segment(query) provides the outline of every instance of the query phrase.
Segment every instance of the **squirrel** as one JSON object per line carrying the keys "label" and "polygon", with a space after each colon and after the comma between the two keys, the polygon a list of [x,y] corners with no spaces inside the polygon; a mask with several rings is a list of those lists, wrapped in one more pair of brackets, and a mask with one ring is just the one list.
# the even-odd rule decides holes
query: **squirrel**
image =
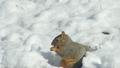
{"label": "squirrel", "polygon": [[63,30],[61,33],[61,34],[54,38],[51,44],[52,45],[54,46],[50,48],[50,50],[56,52],[61,58],[60,67],[67,68],[76,68],[77,63],[79,65],[78,63],[80,63],[81,67],[82,65],[82,60],[86,53],[86,51],[90,51],[91,50],[89,46],[84,45],[73,41],[72,40]]}

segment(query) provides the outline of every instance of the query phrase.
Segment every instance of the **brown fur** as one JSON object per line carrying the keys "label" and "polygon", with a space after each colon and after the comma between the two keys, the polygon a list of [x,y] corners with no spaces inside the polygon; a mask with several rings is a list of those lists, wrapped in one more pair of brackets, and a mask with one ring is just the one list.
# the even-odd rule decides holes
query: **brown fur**
{"label": "brown fur", "polygon": [[62,59],[61,62],[60,66],[64,68],[73,68],[74,64],[76,64],[76,63],[80,61],[78,60],[81,60],[84,56],[86,53],[86,49],[84,45],[77,43],[72,41],[70,37],[66,34],[65,33],[63,30],[62,33],[56,37],[55,38],[52,42],[52,43],[50,44],[54,46],[50,48],[52,49],[49,50],[54,51],[60,56],[61,56]]}

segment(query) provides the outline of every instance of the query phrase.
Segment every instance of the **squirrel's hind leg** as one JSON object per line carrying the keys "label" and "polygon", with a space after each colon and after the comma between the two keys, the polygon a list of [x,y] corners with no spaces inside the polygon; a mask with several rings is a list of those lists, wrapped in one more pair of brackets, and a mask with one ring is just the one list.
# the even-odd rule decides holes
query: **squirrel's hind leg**
{"label": "squirrel's hind leg", "polygon": [[60,66],[64,68],[71,68],[75,63],[74,59],[63,59],[65,60],[61,60],[61,62]]}
{"label": "squirrel's hind leg", "polygon": [[60,67],[67,68],[66,64],[64,60],[61,60]]}

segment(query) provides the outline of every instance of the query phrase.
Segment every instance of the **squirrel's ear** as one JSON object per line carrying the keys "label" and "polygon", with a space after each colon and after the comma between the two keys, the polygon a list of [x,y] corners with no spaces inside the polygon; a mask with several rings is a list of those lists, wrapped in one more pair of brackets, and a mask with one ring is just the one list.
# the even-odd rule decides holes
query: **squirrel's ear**
{"label": "squirrel's ear", "polygon": [[60,33],[63,35],[65,35],[65,32],[63,31]]}
{"label": "squirrel's ear", "polygon": [[62,38],[63,36],[64,38],[65,33],[63,30],[61,33]]}

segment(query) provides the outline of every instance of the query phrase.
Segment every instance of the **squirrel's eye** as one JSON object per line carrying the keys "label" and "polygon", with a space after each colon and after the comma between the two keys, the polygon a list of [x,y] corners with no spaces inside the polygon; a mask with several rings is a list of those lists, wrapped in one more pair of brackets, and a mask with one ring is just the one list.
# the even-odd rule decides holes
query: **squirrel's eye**
{"label": "squirrel's eye", "polygon": [[58,49],[59,49],[58,45],[57,48]]}

